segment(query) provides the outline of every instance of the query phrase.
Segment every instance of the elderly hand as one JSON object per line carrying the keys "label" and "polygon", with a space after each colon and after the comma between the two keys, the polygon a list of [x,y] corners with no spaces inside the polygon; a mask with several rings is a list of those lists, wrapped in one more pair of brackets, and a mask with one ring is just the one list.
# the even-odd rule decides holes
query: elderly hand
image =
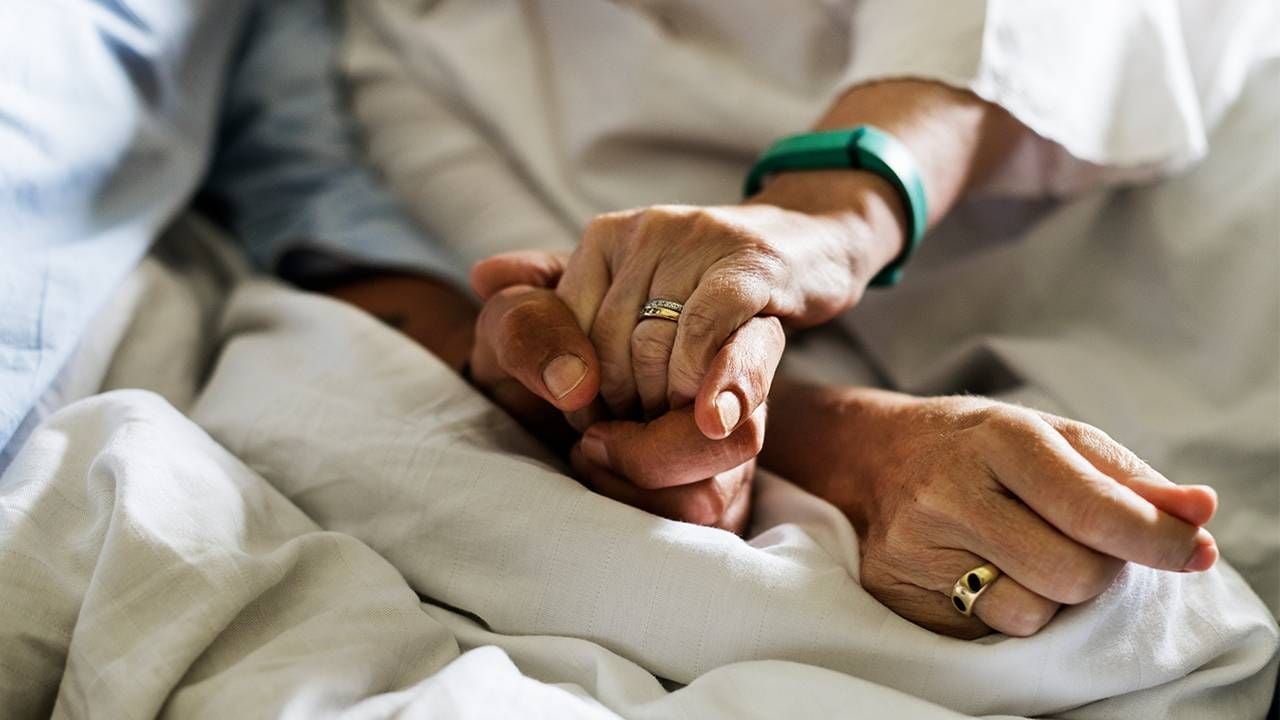
{"label": "elderly hand", "polygon": [[[763,463],[834,504],[849,516],[861,538],[861,585],[900,616],[940,633],[972,639],[993,629],[1010,635],[1031,635],[1048,623],[1062,604],[1080,604],[1098,595],[1112,583],[1126,561],[1170,571],[1204,571],[1213,565],[1218,554],[1214,538],[1202,527],[1216,511],[1216,495],[1206,486],[1176,486],[1105,434],[1089,425],[989,400],[969,397],[915,398],[881,391],[788,385],[771,398],[771,422]],[[953,608],[949,595],[954,583],[969,570],[989,562],[1004,572],[973,604],[975,617],[964,617]]]}
{"label": "elderly hand", "polygon": [[[847,173],[838,183],[819,190],[781,181],[766,190],[777,204],[711,207],[661,206],[601,215],[590,223],[557,291],[589,335],[601,359],[601,397],[614,417],[650,416],[693,402],[697,426],[707,438],[723,438],[753,414],[766,395],[778,357],[759,354],[755,343],[733,341],[736,332],[773,332],[773,329],[749,330],[748,321],[759,316],[777,318],[794,328],[822,323],[855,304],[873,275],[896,255],[903,239],[892,221],[892,194],[883,180],[864,174]],[[857,203],[872,210],[827,215],[785,209],[779,193],[830,192],[834,186],[849,188],[847,207]],[[758,388],[748,397],[704,380],[716,363],[756,365],[752,381]],[[653,297],[684,303],[678,322],[637,318],[643,305]],[[878,234],[866,217],[877,214],[889,218],[890,230]]]}
{"label": "elderly hand", "polygon": [[[725,343],[750,317],[773,316],[792,328],[819,324],[857,304],[870,280],[901,253],[907,224],[903,203],[887,181],[872,173],[849,169],[780,173],[744,205],[706,207],[658,206],[601,215],[589,224],[557,290],[600,352],[602,399],[615,417],[632,417],[640,409],[650,416],[693,400],[698,428],[709,438],[723,437],[755,410],[749,398],[727,393],[706,378],[715,362],[748,363],[748,358],[725,358]],[[1025,130],[1006,114],[969,93],[927,81],[897,80],[858,86],[837,101],[816,127],[826,129],[871,124],[890,132],[912,150],[924,180],[931,223],[938,221],[970,183],[1000,164]],[[664,299],[684,304],[678,323],[636,319],[649,299]],[[758,377],[767,388],[772,370]]]}
{"label": "elderly hand", "polygon": [[[753,357],[747,365],[726,362],[712,366],[710,376],[718,387],[728,388],[758,408],[727,437],[712,441],[697,431],[692,408],[669,412],[647,423],[616,421],[593,424],[569,453],[573,467],[585,484],[606,496],[665,517],[742,532],[748,518],[754,460],[763,441],[766,387],[757,380],[762,368],[770,374],[782,350],[783,337],[776,319],[752,319],[733,337],[727,357]],[[549,253],[523,252],[497,256],[479,263],[472,272],[473,287],[486,301],[478,321],[470,372],[475,383],[533,432],[553,445],[568,446],[575,438],[559,414],[584,408],[594,398],[601,378],[594,348],[570,311],[552,292],[563,270],[563,259]]]}

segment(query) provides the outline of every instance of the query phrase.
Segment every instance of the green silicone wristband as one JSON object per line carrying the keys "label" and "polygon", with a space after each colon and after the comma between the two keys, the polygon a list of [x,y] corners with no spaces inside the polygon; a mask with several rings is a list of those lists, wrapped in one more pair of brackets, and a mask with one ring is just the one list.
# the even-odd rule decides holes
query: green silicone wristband
{"label": "green silicone wristband", "polygon": [[900,196],[907,211],[908,224],[906,242],[901,253],[871,280],[871,286],[892,286],[900,280],[905,263],[922,239],[926,228],[927,202],[922,177],[917,164],[907,147],[888,133],[870,125],[863,125],[848,129],[823,131],[790,136],[777,141],[755,163],[748,174],[744,188],[744,196],[749,197],[759,192],[766,177],[777,172],[830,169],[853,169],[873,172],[890,183]]}

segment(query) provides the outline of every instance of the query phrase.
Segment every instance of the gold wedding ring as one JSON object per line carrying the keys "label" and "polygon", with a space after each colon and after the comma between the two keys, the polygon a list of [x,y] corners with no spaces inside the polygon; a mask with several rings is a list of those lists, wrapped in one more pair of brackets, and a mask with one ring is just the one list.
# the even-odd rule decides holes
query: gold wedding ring
{"label": "gold wedding ring", "polygon": [[675,301],[659,298],[655,298],[647,301],[642,308],[640,314],[639,320],[655,318],[677,322],[683,309],[683,304]]}
{"label": "gold wedding ring", "polygon": [[992,564],[988,563],[968,571],[957,580],[952,589],[951,594],[952,603],[956,610],[967,617],[972,615],[974,605],[981,594],[1001,575],[1001,571]]}

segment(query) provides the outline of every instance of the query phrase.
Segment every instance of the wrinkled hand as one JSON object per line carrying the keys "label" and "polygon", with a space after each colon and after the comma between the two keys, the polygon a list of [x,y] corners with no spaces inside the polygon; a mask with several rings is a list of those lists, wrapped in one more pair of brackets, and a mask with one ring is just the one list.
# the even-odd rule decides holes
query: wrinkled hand
{"label": "wrinkled hand", "polygon": [[[779,177],[753,204],[716,207],[659,206],[601,215],[589,224],[557,290],[597,348],[601,363],[601,397],[613,417],[652,416],[693,401],[697,425],[708,438],[723,438],[754,412],[767,393],[779,357],[764,354],[760,348],[781,351],[781,323],[801,328],[823,322],[855,304],[873,275],[896,255],[902,236],[895,224],[890,233],[875,233],[859,211],[807,212],[785,209],[855,184],[865,192],[839,205],[854,209],[878,197],[882,208],[897,200],[866,189],[884,181],[865,173],[823,174]],[[757,390],[748,396],[732,394],[708,379],[719,363],[750,367]],[[678,323],[638,318],[641,307],[652,297],[684,303]],[[782,321],[752,326],[751,321],[762,316]],[[743,332],[757,335],[748,342],[734,342]],[[794,202],[779,199],[781,193],[795,194]]]}
{"label": "wrinkled hand", "polygon": [[[1088,601],[1110,586],[1126,561],[1170,571],[1203,571],[1214,565],[1218,553],[1214,538],[1202,527],[1216,511],[1216,495],[1206,486],[1176,486],[1101,431],[1086,424],[993,401],[971,397],[915,398],[880,391],[792,387],[776,396],[765,463],[840,507],[851,519],[861,539],[861,584],[896,613],[931,630],[960,637],[977,637],[993,629],[1010,635],[1027,636],[1044,627],[1061,607]],[[977,599],[973,618],[962,617],[949,603],[950,588],[963,573],[988,561],[1005,573]]]}
{"label": "wrinkled hand", "polygon": [[[749,513],[751,478],[764,435],[766,383],[759,381],[762,368],[771,373],[782,350],[783,338],[777,320],[761,318],[748,321],[729,343],[738,350],[712,366],[710,377],[721,390],[742,398],[755,410],[745,419],[735,420],[733,433],[714,441],[699,433],[692,406],[666,413],[648,422],[616,420],[594,423],[571,449],[570,461],[582,480],[601,494],[665,517],[742,532]],[[584,409],[595,397],[601,381],[600,363],[594,347],[568,307],[552,292],[563,271],[564,259],[548,253],[524,252],[497,256],[478,263],[472,274],[473,287],[486,300],[476,326],[476,339],[471,359],[472,380],[528,428],[551,443],[566,447],[575,438],[559,414]]]}

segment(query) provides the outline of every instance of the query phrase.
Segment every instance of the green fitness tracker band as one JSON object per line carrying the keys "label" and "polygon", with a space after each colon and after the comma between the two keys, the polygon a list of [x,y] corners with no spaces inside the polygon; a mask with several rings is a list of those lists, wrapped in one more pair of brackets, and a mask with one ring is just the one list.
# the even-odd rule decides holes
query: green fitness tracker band
{"label": "green fitness tracker band", "polygon": [[871,286],[892,286],[899,281],[905,264],[913,250],[920,244],[926,228],[927,208],[926,194],[918,166],[907,147],[888,133],[870,125],[862,125],[853,128],[800,134],[783,138],[771,146],[753,165],[745,181],[744,196],[749,197],[759,192],[766,176],[785,171],[831,169],[854,169],[872,172],[889,182],[899,194],[907,210],[908,224],[906,242],[901,253],[871,280]]}

